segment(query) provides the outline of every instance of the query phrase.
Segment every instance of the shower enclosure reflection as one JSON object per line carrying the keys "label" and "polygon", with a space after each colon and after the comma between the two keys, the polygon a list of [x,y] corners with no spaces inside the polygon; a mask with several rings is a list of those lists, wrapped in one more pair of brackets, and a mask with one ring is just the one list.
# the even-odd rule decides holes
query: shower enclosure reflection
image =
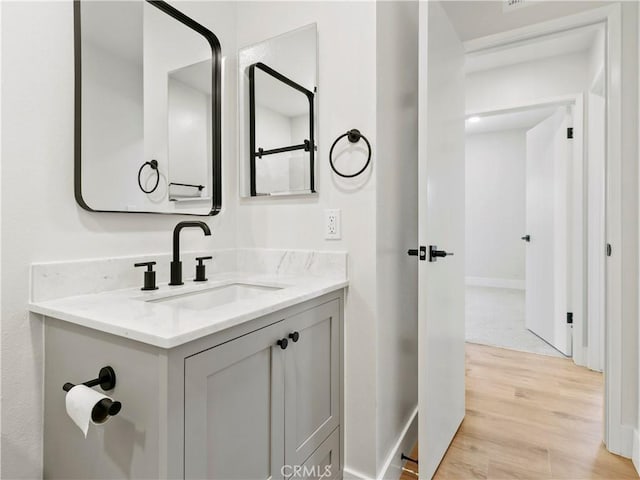
{"label": "shower enclosure reflection", "polygon": [[317,63],[316,28],[313,24],[241,50],[239,54],[240,129],[241,191],[242,196],[270,196],[316,194],[315,176],[317,110],[316,105]]}

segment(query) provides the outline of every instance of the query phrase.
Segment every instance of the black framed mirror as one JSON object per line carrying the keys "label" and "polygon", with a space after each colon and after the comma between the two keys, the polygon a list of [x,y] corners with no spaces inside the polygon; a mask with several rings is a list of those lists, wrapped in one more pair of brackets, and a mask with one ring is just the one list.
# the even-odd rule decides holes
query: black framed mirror
{"label": "black framed mirror", "polygon": [[74,183],[76,201],[84,209],[95,212],[129,212],[198,215],[217,215],[222,207],[221,145],[222,117],[222,57],[220,41],[212,31],[167,3],[159,0],[142,0],[126,2],[74,0],[75,92],[75,162]]}
{"label": "black framed mirror", "polygon": [[[303,183],[308,179],[308,191],[315,193],[314,93],[272,68],[261,62],[257,62],[249,67],[250,159],[250,195],[256,196],[307,189]],[[301,170],[307,174],[302,175],[299,188],[293,187],[288,168],[287,175],[279,176],[285,183],[273,179],[263,180],[259,186],[259,177],[257,163],[269,156],[292,153],[292,155],[284,160],[303,163]],[[306,152],[306,155],[295,156],[295,152]],[[305,121],[307,126],[306,132],[304,128]]]}
{"label": "black framed mirror", "polygon": [[240,197],[258,198],[317,195],[318,95],[318,78],[317,31],[316,24],[310,24],[240,49],[238,57]]}

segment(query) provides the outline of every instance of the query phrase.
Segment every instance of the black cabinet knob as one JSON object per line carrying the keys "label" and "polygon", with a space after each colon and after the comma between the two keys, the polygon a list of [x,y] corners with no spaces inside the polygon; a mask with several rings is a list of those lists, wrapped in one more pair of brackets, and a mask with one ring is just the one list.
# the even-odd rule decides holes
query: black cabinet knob
{"label": "black cabinet knob", "polygon": [[531,238],[529,234],[526,235],[522,237],[521,236],[521,240],[523,240],[527,242],[530,242],[530,238]]}
{"label": "black cabinet knob", "polygon": [[150,262],[145,262],[135,263],[133,267],[147,267],[147,271],[144,272],[144,286],[140,289],[144,291],[149,290],[155,290],[159,288],[156,285],[156,273],[153,269],[153,267],[157,263],[154,261]]}
{"label": "black cabinet knob", "polygon": [[284,350],[288,347],[288,340],[285,338],[282,339],[277,341],[277,345],[280,346],[281,349]]}
{"label": "black cabinet knob", "polygon": [[296,342],[299,340],[299,332],[295,331],[295,332],[289,334],[288,337],[289,338],[295,343]]}

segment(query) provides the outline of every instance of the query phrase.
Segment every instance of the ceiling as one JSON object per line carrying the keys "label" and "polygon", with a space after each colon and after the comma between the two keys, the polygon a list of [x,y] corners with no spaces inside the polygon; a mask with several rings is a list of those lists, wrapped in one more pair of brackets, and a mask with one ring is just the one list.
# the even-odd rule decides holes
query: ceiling
{"label": "ceiling", "polygon": [[559,108],[557,104],[554,106],[541,107],[499,114],[483,116],[479,121],[471,122],[468,119],[465,123],[465,132],[467,135],[517,129],[528,129],[533,127],[553,114]]}
{"label": "ceiling", "polygon": [[460,1],[447,0],[442,3],[447,13],[462,42],[519,28],[606,5],[613,2],[598,1],[525,1],[525,5],[508,11],[503,11],[504,1],[500,0],[487,1],[483,0],[477,1],[472,0]]}

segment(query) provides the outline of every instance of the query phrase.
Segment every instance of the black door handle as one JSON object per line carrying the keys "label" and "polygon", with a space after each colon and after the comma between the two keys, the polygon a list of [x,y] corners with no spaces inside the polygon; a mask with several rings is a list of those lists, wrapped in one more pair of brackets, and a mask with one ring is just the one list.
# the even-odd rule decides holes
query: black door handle
{"label": "black door handle", "polygon": [[289,334],[288,337],[289,338],[295,343],[299,340],[300,334],[299,336],[299,332],[295,331],[295,332]]}
{"label": "black door handle", "polygon": [[277,345],[280,346],[281,349],[284,350],[288,347],[288,340],[285,338],[282,339],[277,341]]}
{"label": "black door handle", "polygon": [[521,240],[523,240],[527,242],[530,242],[530,238],[531,238],[529,234],[526,235],[522,237],[521,236]]}
{"label": "black door handle", "polygon": [[419,256],[419,259],[422,261],[426,260],[426,247],[424,246],[420,246],[419,249],[409,249],[406,253],[410,256]]}
{"label": "black door handle", "polygon": [[429,248],[429,262],[436,262],[438,257],[443,258],[447,256],[452,256],[455,254],[454,253],[443,251],[445,250],[438,250],[436,245],[431,245]]}

